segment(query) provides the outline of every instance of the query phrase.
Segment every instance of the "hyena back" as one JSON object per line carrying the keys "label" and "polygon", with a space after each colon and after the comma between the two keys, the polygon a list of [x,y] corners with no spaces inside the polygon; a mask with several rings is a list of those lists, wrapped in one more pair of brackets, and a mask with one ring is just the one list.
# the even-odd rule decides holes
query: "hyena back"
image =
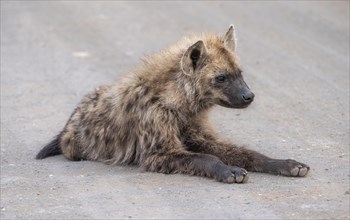
{"label": "hyena back", "polygon": [[240,147],[222,140],[217,136],[211,127],[208,118],[208,111],[216,104],[230,108],[245,108],[253,101],[254,95],[243,80],[241,70],[235,54],[236,42],[234,30],[232,24],[228,31],[222,36],[207,34],[184,39],[157,54],[145,58],[140,66],[134,69],[130,75],[114,85],[100,87],[84,97],[71,116],[63,130],[57,137],[40,151],[36,158],[40,159],[62,153],[68,160],[90,160],[99,161],[109,164],[125,165],[132,164],[138,165],[145,170],[164,173],[184,173],[209,177],[227,183],[242,183],[248,180],[247,171],[265,172],[290,176],[305,176],[309,170],[308,166],[293,160],[281,160],[273,159],[254,151]]}

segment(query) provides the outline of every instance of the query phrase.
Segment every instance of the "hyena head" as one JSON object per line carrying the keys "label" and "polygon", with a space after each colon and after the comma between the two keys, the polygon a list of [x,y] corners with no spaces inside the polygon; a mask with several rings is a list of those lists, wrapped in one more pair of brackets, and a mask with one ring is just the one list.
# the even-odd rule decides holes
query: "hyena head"
{"label": "hyena head", "polygon": [[249,88],[243,79],[241,70],[235,54],[236,45],[236,41],[233,24],[229,29],[224,36],[220,37],[217,36],[213,37],[208,36],[203,42],[201,39],[187,49],[182,58],[181,63],[183,73],[190,77],[195,87],[197,93],[201,98],[203,100],[226,107],[233,108],[245,108],[253,101],[254,95]]}

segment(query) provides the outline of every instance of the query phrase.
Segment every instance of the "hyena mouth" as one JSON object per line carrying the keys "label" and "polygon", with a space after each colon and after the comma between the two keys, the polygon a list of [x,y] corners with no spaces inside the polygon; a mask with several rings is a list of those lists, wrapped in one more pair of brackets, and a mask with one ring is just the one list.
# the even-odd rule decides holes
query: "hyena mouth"
{"label": "hyena mouth", "polygon": [[236,108],[240,109],[248,107],[251,104],[249,103],[233,104],[227,101],[223,100],[219,100],[219,105],[220,105],[224,107],[231,108]]}
{"label": "hyena mouth", "polygon": [[227,101],[223,100],[219,100],[219,104],[222,106],[227,107],[232,107],[232,104]]}

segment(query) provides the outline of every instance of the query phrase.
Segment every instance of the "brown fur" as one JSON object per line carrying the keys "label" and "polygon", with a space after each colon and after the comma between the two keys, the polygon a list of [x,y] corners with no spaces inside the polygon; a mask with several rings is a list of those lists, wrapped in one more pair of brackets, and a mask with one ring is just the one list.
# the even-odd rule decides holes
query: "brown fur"
{"label": "brown fur", "polygon": [[[70,160],[89,160],[98,161],[109,164],[124,165],[135,164],[148,171],[167,173],[185,173],[211,177],[224,182],[247,182],[247,175],[245,169],[253,171],[268,172],[290,176],[305,176],[309,168],[305,165],[291,160],[274,160],[258,153],[223,141],[217,136],[210,126],[208,112],[215,104],[225,103],[230,105],[230,100],[223,89],[215,87],[214,78],[220,72],[229,73],[232,79],[241,78],[241,72],[235,53],[236,46],[233,27],[223,37],[207,34],[184,39],[159,53],[144,58],[142,64],[135,68],[127,77],[113,85],[100,87],[83,98],[68,121],[64,129],[58,137],[58,142],[63,155]],[[50,155],[37,156],[43,158]]]}

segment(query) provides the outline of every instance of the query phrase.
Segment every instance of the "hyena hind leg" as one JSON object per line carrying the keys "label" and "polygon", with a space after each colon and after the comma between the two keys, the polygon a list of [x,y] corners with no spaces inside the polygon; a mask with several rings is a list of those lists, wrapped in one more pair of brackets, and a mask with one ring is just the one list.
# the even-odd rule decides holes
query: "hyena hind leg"
{"label": "hyena hind leg", "polygon": [[63,154],[65,158],[69,159],[67,160],[77,161],[84,160],[83,156],[82,158],[81,150],[78,143],[77,142],[74,137],[74,132],[62,132],[60,140],[60,146]]}

